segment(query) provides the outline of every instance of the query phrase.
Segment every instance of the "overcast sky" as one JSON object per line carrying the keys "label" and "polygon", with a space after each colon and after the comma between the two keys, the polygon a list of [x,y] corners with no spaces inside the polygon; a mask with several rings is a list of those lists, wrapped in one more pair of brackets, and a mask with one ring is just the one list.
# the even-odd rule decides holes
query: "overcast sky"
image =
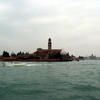
{"label": "overcast sky", "polygon": [[10,52],[14,52],[23,51],[27,52],[27,51],[31,52],[35,51],[38,47],[45,48],[47,48],[47,41],[50,36],[52,39],[53,44],[53,48],[61,48],[65,50],[71,54],[73,54],[77,56],[81,55],[83,56],[87,56],[93,53],[98,56],[100,56],[100,0],[0,0],[0,51],[1,53],[4,49]]}

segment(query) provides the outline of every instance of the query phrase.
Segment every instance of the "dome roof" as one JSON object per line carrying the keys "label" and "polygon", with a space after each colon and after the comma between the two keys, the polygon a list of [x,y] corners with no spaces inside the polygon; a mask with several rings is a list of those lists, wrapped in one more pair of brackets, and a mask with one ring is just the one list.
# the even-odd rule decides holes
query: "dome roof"
{"label": "dome roof", "polygon": [[62,49],[61,51],[61,55],[66,55],[68,53],[66,51]]}

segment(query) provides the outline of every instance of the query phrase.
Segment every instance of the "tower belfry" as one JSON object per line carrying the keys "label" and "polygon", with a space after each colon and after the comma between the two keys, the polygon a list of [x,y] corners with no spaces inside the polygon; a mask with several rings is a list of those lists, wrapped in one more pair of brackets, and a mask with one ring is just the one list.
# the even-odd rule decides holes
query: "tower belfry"
{"label": "tower belfry", "polygon": [[48,41],[48,50],[51,50],[52,49],[52,45],[51,38],[49,38]]}

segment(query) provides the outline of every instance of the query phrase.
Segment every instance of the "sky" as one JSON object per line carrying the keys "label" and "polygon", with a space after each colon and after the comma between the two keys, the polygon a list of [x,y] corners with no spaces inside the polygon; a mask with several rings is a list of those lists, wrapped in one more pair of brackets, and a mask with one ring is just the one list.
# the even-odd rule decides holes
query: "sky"
{"label": "sky", "polygon": [[4,50],[11,52],[16,52],[21,51],[33,53],[37,48],[47,48],[47,44],[49,36],[52,40],[52,47],[55,48],[59,48],[63,49],[67,52],[76,56],[88,56],[92,54],[92,53],[95,55],[100,56],[100,6],[100,0],[0,0],[0,54]]}

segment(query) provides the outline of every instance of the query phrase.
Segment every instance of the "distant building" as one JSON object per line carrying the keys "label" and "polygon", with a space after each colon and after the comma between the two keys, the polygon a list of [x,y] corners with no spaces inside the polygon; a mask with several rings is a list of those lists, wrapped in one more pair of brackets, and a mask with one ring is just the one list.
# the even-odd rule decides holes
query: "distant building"
{"label": "distant building", "polygon": [[52,49],[52,45],[51,38],[49,38],[48,41],[48,49],[46,49],[38,48],[36,52],[34,52],[34,56],[38,57],[40,59],[58,59],[62,56],[60,55],[62,50],[63,49]]}
{"label": "distant building", "polygon": [[92,54],[93,55],[89,56],[89,59],[92,60],[96,60],[98,58]]}
{"label": "distant building", "polygon": [[93,54],[91,54],[91,56],[84,57],[84,60],[100,60],[100,57],[97,57]]}

